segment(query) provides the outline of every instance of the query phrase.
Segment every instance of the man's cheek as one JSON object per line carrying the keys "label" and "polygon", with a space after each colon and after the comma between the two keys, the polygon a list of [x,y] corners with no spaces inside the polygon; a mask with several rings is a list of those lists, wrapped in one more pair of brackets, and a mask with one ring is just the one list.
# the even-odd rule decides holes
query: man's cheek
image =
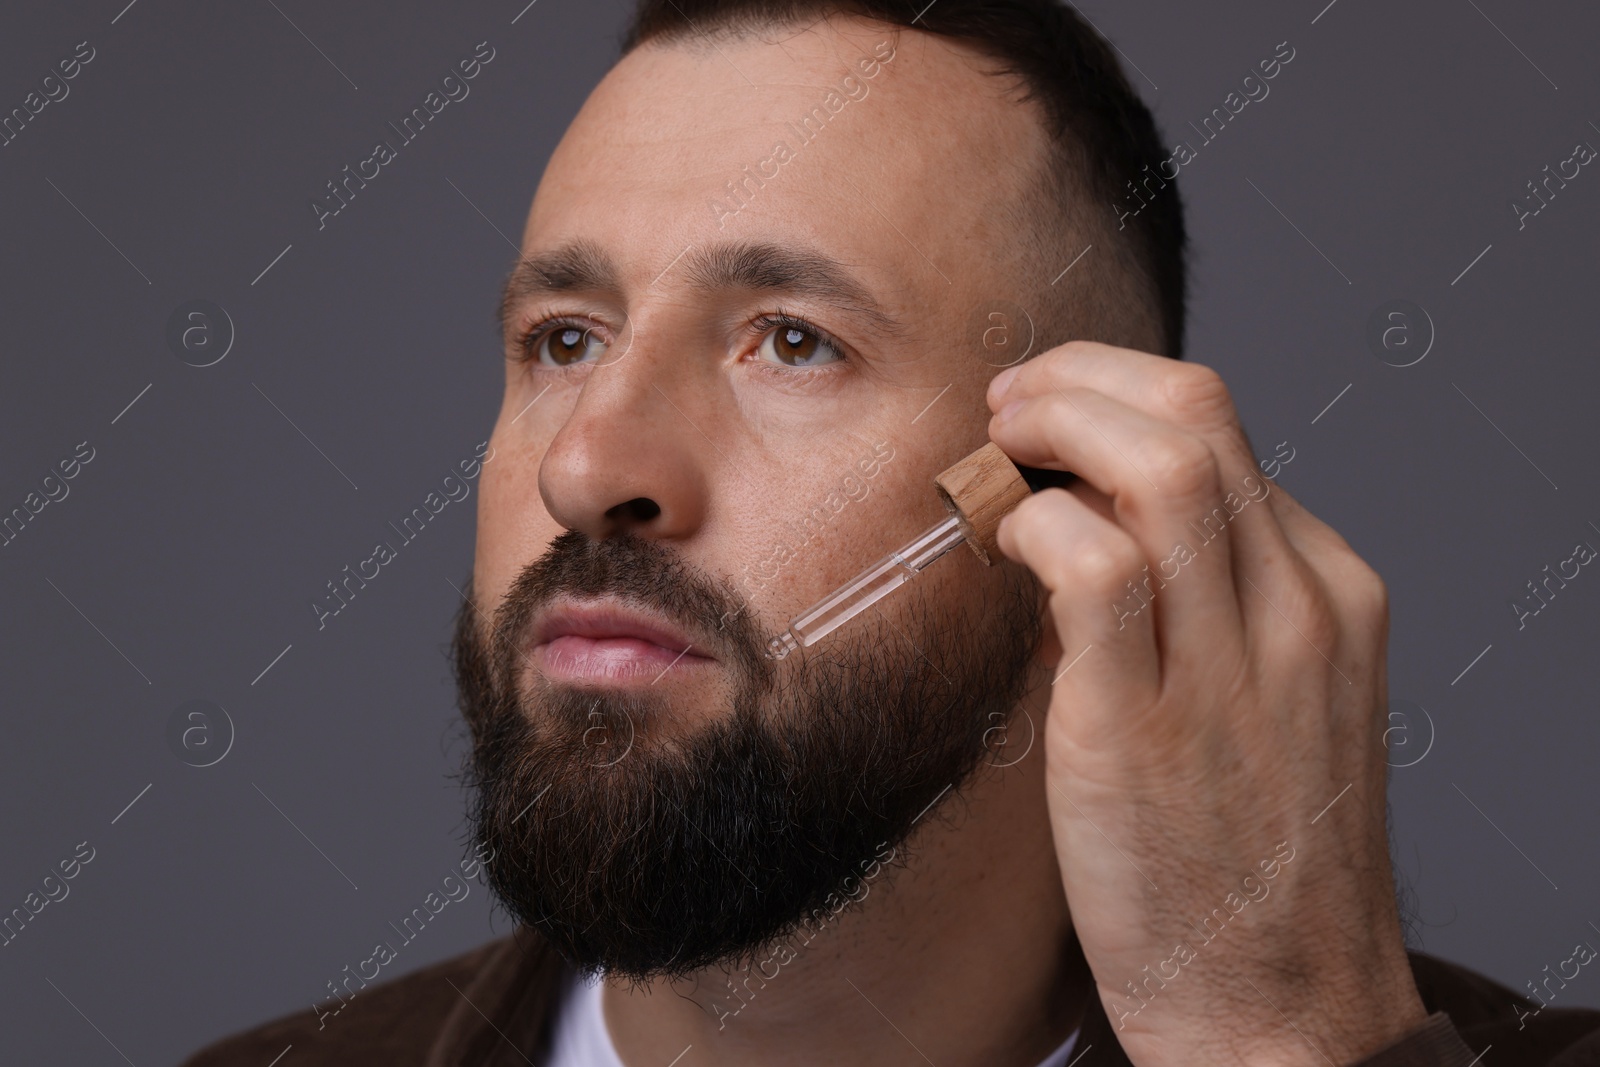
{"label": "man's cheek", "polygon": [[[549,530],[552,525],[540,502],[535,474],[529,477],[526,491],[531,497],[523,495],[523,483],[509,463],[489,463],[482,467],[477,504],[473,591],[483,609],[488,613],[511,586],[523,566],[540,556],[559,529]],[[546,537],[539,536],[542,531],[549,531]]]}

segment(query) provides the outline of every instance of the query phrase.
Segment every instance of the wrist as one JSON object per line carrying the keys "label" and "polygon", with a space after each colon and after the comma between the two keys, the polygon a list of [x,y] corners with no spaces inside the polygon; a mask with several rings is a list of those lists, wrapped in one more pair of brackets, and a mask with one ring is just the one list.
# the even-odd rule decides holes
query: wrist
{"label": "wrist", "polygon": [[1292,1006],[1277,1002],[1264,987],[1252,993],[1264,1008],[1254,1038],[1239,1051],[1238,1062],[1249,1067],[1286,1067],[1300,1064],[1343,1067],[1357,1064],[1426,1025],[1429,1016],[1407,964],[1403,973],[1376,979],[1372,974],[1352,975],[1345,991],[1324,989],[1315,1001]]}

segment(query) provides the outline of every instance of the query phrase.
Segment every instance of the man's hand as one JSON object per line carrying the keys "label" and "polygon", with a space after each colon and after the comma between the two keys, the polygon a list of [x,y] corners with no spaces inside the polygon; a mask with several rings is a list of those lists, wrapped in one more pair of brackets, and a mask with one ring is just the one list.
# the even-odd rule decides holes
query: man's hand
{"label": "man's hand", "polygon": [[1003,552],[1032,569],[1049,593],[1047,639],[1060,643],[1045,742],[1050,817],[1069,908],[1108,1015],[1128,1056],[1137,1064],[1347,1064],[1382,1048],[1427,1018],[1404,953],[1388,853],[1385,801],[1386,595],[1382,581],[1338,535],[1260,474],[1225,386],[1205,367],[1094,343],[1074,341],[999,375],[989,389],[992,439],[1019,464],[1073,471],[1082,482],[1036,493],[1007,516],[998,533]]}

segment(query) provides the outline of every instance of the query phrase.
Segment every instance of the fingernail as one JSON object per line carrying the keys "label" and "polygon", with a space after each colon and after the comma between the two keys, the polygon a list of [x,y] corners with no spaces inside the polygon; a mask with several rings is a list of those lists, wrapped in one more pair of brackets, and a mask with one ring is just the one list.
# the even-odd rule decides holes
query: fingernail
{"label": "fingernail", "polygon": [[1018,365],[1007,368],[995,377],[991,384],[991,391],[998,397],[1003,397],[1009,389],[1021,367]]}
{"label": "fingernail", "polygon": [[997,422],[1004,422],[1011,418],[1019,409],[1025,405],[1026,401],[1022,399],[1009,402],[1000,409],[996,416]]}

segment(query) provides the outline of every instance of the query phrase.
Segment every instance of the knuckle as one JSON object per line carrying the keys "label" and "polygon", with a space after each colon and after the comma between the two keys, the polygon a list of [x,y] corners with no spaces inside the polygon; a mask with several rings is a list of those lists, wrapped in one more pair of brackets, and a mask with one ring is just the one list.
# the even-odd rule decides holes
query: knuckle
{"label": "knuckle", "polygon": [[1295,583],[1295,587],[1280,609],[1290,624],[1290,632],[1284,635],[1284,643],[1291,643],[1305,659],[1322,663],[1322,656],[1333,656],[1341,633],[1340,619],[1331,600],[1314,580],[1302,580]]}
{"label": "knuckle", "polygon": [[1387,584],[1373,568],[1358,557],[1352,557],[1350,564],[1338,580],[1339,589],[1355,617],[1365,626],[1370,627],[1388,619],[1389,597]]}
{"label": "knuckle", "polygon": [[1197,495],[1212,489],[1218,484],[1219,472],[1218,463],[1210,448],[1198,439],[1185,435],[1172,434],[1149,439],[1140,448],[1141,465],[1151,480],[1164,492],[1185,496]]}
{"label": "knuckle", "polygon": [[1319,595],[1313,598],[1305,615],[1302,627],[1323,655],[1333,656],[1341,641],[1343,626],[1340,617],[1330,601],[1324,596]]}
{"label": "knuckle", "polygon": [[1210,421],[1232,412],[1232,403],[1228,388],[1217,372],[1203,365],[1190,363],[1175,363],[1163,376],[1160,389],[1163,401],[1175,416],[1186,421]]}
{"label": "knuckle", "polygon": [[1137,547],[1128,537],[1108,534],[1087,540],[1073,551],[1068,565],[1071,584],[1088,594],[1100,597],[1110,597],[1121,591],[1140,570],[1143,562],[1142,556]]}

